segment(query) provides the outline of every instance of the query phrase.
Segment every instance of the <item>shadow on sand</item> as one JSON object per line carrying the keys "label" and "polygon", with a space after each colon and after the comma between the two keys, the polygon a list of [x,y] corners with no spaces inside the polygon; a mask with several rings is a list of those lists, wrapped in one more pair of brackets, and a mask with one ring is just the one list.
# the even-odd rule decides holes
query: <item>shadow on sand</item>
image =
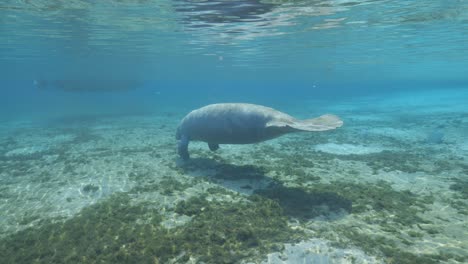
{"label": "shadow on sand", "polygon": [[352,202],[339,194],[330,191],[314,190],[308,190],[297,187],[290,187],[286,186],[281,182],[266,175],[266,169],[259,166],[249,165],[236,165],[223,163],[217,160],[202,158],[195,158],[181,165],[185,173],[194,177],[200,177],[202,174],[207,180],[231,190],[246,195],[258,195],[276,201],[282,208],[285,214],[289,217],[303,221],[315,218],[335,219],[341,217],[345,214],[351,212]]}

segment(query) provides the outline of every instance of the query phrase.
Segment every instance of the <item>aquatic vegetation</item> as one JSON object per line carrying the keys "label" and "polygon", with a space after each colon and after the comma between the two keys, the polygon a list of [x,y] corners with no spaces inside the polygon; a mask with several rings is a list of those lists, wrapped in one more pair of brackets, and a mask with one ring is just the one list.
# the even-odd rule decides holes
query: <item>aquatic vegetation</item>
{"label": "aquatic vegetation", "polygon": [[193,185],[190,183],[184,183],[175,179],[171,177],[166,177],[161,181],[159,182],[160,188],[161,190],[162,188],[162,194],[167,195],[171,195],[175,193],[173,192],[181,192]]}
{"label": "aquatic vegetation", "polygon": [[277,201],[283,209],[285,214],[291,217],[301,220],[309,220],[314,217],[327,215],[331,213],[338,213],[344,210],[349,213],[351,212],[351,201],[343,197],[336,193],[322,189],[308,191],[298,188],[290,188],[282,186],[277,186],[272,188],[255,191],[255,194]]}
{"label": "aquatic vegetation", "polygon": [[143,185],[136,186],[130,190],[130,193],[134,193],[151,192],[158,191],[165,195],[171,195],[177,192],[179,192],[183,191],[193,185],[192,183],[183,182],[176,179],[172,177],[165,177],[160,182]]}
{"label": "aquatic vegetation", "polygon": [[216,173],[214,176],[215,178],[228,180],[249,179],[256,179],[263,178],[265,173],[266,172],[264,168],[250,165],[238,166],[226,164],[222,164],[216,167]]}
{"label": "aquatic vegetation", "polygon": [[[399,263],[404,264],[423,263],[434,264],[439,263],[442,261],[455,260],[461,262],[468,260],[468,257],[460,255],[448,253],[430,254],[417,254],[404,250],[405,246],[399,245],[401,241],[381,235],[360,232],[358,228],[351,228],[343,226],[338,227],[334,227],[334,231],[341,235],[341,240],[335,242],[335,246],[349,246],[349,244],[357,246],[366,252],[372,254],[382,255],[386,263]],[[406,245],[411,245],[411,242],[406,241]]]}
{"label": "aquatic vegetation", "polygon": [[397,152],[386,150],[376,153],[359,155],[355,154],[347,155],[336,155],[325,153],[321,155],[327,156],[331,156],[339,159],[346,160],[360,161],[365,163],[374,170],[374,174],[377,174],[378,170],[389,171],[396,171],[396,170],[409,173],[412,173],[423,170],[421,167],[421,163],[424,159],[423,155],[419,154],[404,152]]}
{"label": "aquatic vegetation", "polygon": [[128,178],[133,181],[138,182],[144,181],[146,179],[151,178],[151,171],[147,170],[142,170],[137,168],[136,165],[133,165],[133,169],[135,169],[128,174]]}
{"label": "aquatic vegetation", "polygon": [[364,155],[363,160],[365,160],[367,165],[372,168],[374,172],[380,169],[387,171],[400,171],[410,173],[414,173],[421,170],[420,166],[422,158],[419,154],[401,153],[397,153],[389,151],[383,151],[380,153],[376,153],[369,155]]}
{"label": "aquatic vegetation", "polygon": [[88,184],[84,186],[83,185],[82,192],[86,194],[91,194],[97,192],[99,189],[99,187],[94,185],[95,184]]}
{"label": "aquatic vegetation", "polygon": [[312,190],[327,190],[338,194],[352,201],[352,213],[361,213],[371,209],[382,214],[383,219],[406,226],[410,226],[417,223],[425,223],[426,221],[417,214],[427,210],[427,206],[433,203],[434,198],[430,196],[419,196],[414,194],[409,191],[397,191],[392,188],[390,184],[384,181],[381,181],[375,184],[362,184],[342,182],[333,182],[330,184],[320,184],[315,186],[311,186]]}
{"label": "aquatic vegetation", "polygon": [[208,206],[209,206],[209,202],[206,200],[206,196],[200,196],[198,197],[193,197],[186,201],[184,200],[178,203],[175,208],[175,212],[179,214],[183,214],[188,216],[192,216],[198,214]]}
{"label": "aquatic vegetation", "polygon": [[30,224],[30,223],[40,219],[40,216],[32,213],[26,213],[22,216],[21,220],[17,223],[20,225],[25,225]]}
{"label": "aquatic vegetation", "polygon": [[287,223],[287,219],[283,214],[281,207],[276,202],[257,196],[251,197],[250,202],[231,203],[227,202],[209,202],[203,197],[194,197],[184,202],[180,202],[176,207],[176,212],[193,216],[192,223],[187,226],[183,237],[191,251],[202,255],[200,261],[206,261],[210,263],[231,263],[238,262],[239,259],[247,257],[253,257],[259,253],[265,253],[278,247],[277,243],[297,240],[301,232],[292,230]]}
{"label": "aquatic vegetation", "polygon": [[[213,263],[225,263],[245,261],[259,261],[266,253],[283,250],[282,243],[312,238],[334,241],[334,245],[354,249],[359,248],[390,263],[429,263],[467,261],[463,254],[467,250],[462,246],[434,249],[428,254],[421,253],[419,241],[439,241],[443,243],[451,238],[449,232],[456,232],[463,227],[444,228],[453,220],[452,215],[461,218],[451,207],[439,220],[431,205],[435,197],[394,189],[391,182],[363,183],[364,175],[374,182],[377,177],[362,174],[359,167],[367,164],[377,172],[399,170],[408,172],[419,171],[418,176],[428,172],[428,168],[438,168],[445,174],[440,174],[440,179],[449,175],[464,175],[463,158],[455,159],[445,153],[427,162],[428,153],[415,148],[408,152],[392,151],[376,157],[357,155],[336,155],[313,151],[313,147],[300,140],[293,145],[286,143],[254,146],[254,150],[240,152],[225,149],[222,156],[204,149],[193,151],[201,156],[179,167],[174,161],[173,145],[147,148],[110,146],[104,144],[92,149],[89,155],[80,155],[81,147],[73,149],[57,148],[48,154],[59,156],[57,170],[45,170],[33,179],[27,179],[31,165],[44,161],[46,157],[25,161],[10,159],[0,166],[13,176],[2,180],[3,184],[20,179],[39,184],[45,188],[58,182],[57,175],[69,174],[81,180],[85,177],[96,176],[103,181],[84,180],[88,185],[73,185],[86,195],[99,194],[98,203],[83,210],[72,219],[54,219],[49,222],[42,220],[50,215],[41,212],[30,214],[20,213],[7,221],[21,224],[26,230],[11,235],[12,229],[4,231],[0,240],[0,259],[12,262],[93,262],[186,263],[190,258],[196,262]],[[123,159],[112,159],[111,153],[117,153],[121,156],[136,156],[124,167],[113,171],[134,186],[128,193],[104,196],[106,175],[88,175],[80,165],[103,157],[104,166],[112,166]],[[457,209],[459,213],[468,213],[464,180],[451,179],[450,191],[442,198],[438,196],[439,188],[431,189],[438,202],[434,208],[443,203]],[[86,197],[64,192],[61,201],[69,208],[77,208]],[[7,184],[0,196],[9,199],[15,196]],[[462,243],[465,238],[457,233],[454,243]],[[156,166],[149,157],[163,159]],[[252,191],[235,193],[239,186]],[[115,182],[109,182],[113,190],[119,190]],[[447,191],[447,185],[434,186]],[[319,141],[327,142],[325,135]],[[252,197],[244,194],[253,192]]]}
{"label": "aquatic vegetation", "polygon": [[452,184],[451,184],[449,188],[454,191],[455,191],[459,194],[460,198],[464,199],[468,199],[468,180],[459,179],[455,178],[456,179],[452,179],[456,182]]}
{"label": "aquatic vegetation", "polygon": [[468,180],[458,179],[459,178],[455,178],[452,180],[456,183],[451,184],[449,188],[454,191],[456,192],[454,199],[449,200],[449,204],[454,208],[461,214],[468,215]]}
{"label": "aquatic vegetation", "polygon": [[4,181],[1,181],[2,185],[0,185],[0,199],[4,199],[9,197],[11,195],[10,192],[10,188],[7,186],[2,186],[4,183]]}
{"label": "aquatic vegetation", "polygon": [[[131,206],[129,195],[122,194],[113,196],[104,202],[96,204],[82,210],[80,214],[64,222],[49,222],[38,228],[29,228],[1,239],[0,243],[1,259],[7,263],[31,263],[35,262],[48,263],[58,263],[85,262],[90,260],[101,261],[121,261],[130,257],[142,261],[149,259],[139,255],[138,251],[132,252],[132,248],[141,249],[137,239],[141,237],[143,229],[153,225],[158,232],[164,233],[158,226],[161,218],[155,210],[144,206]],[[138,218],[147,215],[148,225],[132,225]]]}
{"label": "aquatic vegetation", "polygon": [[[311,168],[324,166],[328,166],[332,160],[336,159],[348,161],[358,161],[366,164],[377,174],[379,170],[388,171],[399,171],[411,173],[424,170],[421,165],[425,158],[425,153],[414,152],[401,152],[386,150],[378,151],[370,153],[356,154],[342,153],[344,154],[338,154],[319,151],[311,151],[304,147],[312,144],[304,141],[289,142],[280,148],[293,151],[297,154],[283,153],[279,151],[275,152],[275,158],[280,158],[279,162],[272,163],[265,160],[261,160],[261,164],[268,165],[268,167],[276,171],[281,171],[286,175],[295,175],[305,168]],[[260,157],[255,157],[256,161],[259,161]],[[340,131],[334,131],[335,134]]]}
{"label": "aquatic vegetation", "polygon": [[451,207],[455,208],[460,214],[468,215],[468,203],[466,200],[462,200],[457,199],[453,200],[448,201]]}
{"label": "aquatic vegetation", "polygon": [[70,141],[65,144],[67,145],[77,145],[91,142],[95,142],[99,141],[103,139],[103,137],[94,133],[89,129],[85,128],[82,128],[78,129],[74,129],[70,131],[74,133],[74,138]]}
{"label": "aquatic vegetation", "polygon": [[437,129],[433,130],[432,130],[427,134],[426,139],[426,143],[433,144],[440,144],[444,142],[444,139],[445,135],[441,130]]}
{"label": "aquatic vegetation", "polygon": [[[349,213],[359,214],[371,210],[381,214],[381,219],[406,226],[410,226],[419,223],[426,223],[427,221],[417,215],[427,210],[427,206],[433,203],[434,198],[430,196],[419,196],[414,194],[409,191],[395,191],[388,182],[381,181],[375,184],[367,183],[363,184],[339,181],[335,181],[330,183],[316,183],[299,188],[291,188],[283,186],[274,186],[270,188],[261,190],[256,190],[254,193],[276,201],[284,208],[286,215],[303,220],[343,210]],[[377,218],[372,221],[378,221]]]}
{"label": "aquatic vegetation", "polygon": [[192,215],[192,220],[188,224],[171,229],[162,228],[161,222],[163,218],[155,208],[149,203],[132,204],[132,198],[127,194],[118,192],[104,201],[83,209],[78,215],[65,221],[54,222],[50,221],[39,227],[26,229],[0,239],[0,258],[7,263],[66,263],[77,262],[150,263],[166,263],[171,260],[178,262],[186,262],[191,255],[206,263],[238,263],[241,259],[258,257],[277,248],[279,243],[295,241],[301,233],[290,228],[280,206],[276,202],[256,196],[246,202],[208,202],[202,197],[194,197],[177,205],[177,212]]}
{"label": "aquatic vegetation", "polygon": [[347,247],[353,245],[363,249],[370,254],[382,255],[387,261],[394,263],[437,263],[442,259],[446,260],[452,258],[460,260],[462,256],[454,255],[415,254],[405,251],[405,247],[414,243],[404,237],[417,239],[427,235],[434,235],[440,231],[436,228],[428,225],[429,221],[423,218],[420,214],[428,209],[435,199],[431,196],[423,196],[414,194],[409,191],[398,191],[393,189],[389,183],[382,181],[375,183],[357,183],[338,181],[323,183],[318,182],[299,188],[290,188],[283,186],[275,186],[262,190],[257,190],[254,194],[276,201],[283,209],[285,215],[304,221],[319,216],[325,216],[333,212],[345,212],[353,214],[363,214],[372,211],[374,215],[366,221],[371,225],[375,225],[387,235],[371,235],[346,226],[335,229],[336,225],[331,224],[334,235],[330,235],[319,230],[315,230],[318,236],[337,242],[337,246]]}
{"label": "aquatic vegetation", "polygon": [[[423,217],[420,213],[426,211],[433,202],[435,197],[414,194],[409,191],[398,191],[393,189],[389,183],[382,181],[375,183],[353,183],[336,181],[329,184],[318,183],[306,187],[308,192],[329,191],[352,203],[351,214],[362,214],[364,222],[381,232],[373,232],[365,231],[358,226],[351,226],[338,223],[316,228],[317,236],[333,241],[337,247],[357,246],[369,254],[380,255],[389,263],[438,263],[452,259],[462,262],[467,260],[466,256],[441,251],[433,254],[417,254],[407,251],[407,247],[412,245],[416,241],[425,236],[431,236],[442,232],[439,228]],[[372,212],[371,216],[366,216],[368,212]]]}
{"label": "aquatic vegetation", "polygon": [[[412,152],[400,152],[387,150],[383,150],[379,152],[364,154],[349,154],[343,155],[330,153],[319,151],[312,151],[305,149],[304,145],[309,145],[309,142],[300,141],[298,142],[291,142],[291,145],[295,146],[294,150],[296,154],[286,153],[279,151],[274,152],[275,158],[280,159],[273,163],[273,162],[257,157],[253,157],[256,162],[261,164],[269,170],[280,172],[284,175],[297,176],[306,180],[315,176],[309,174],[308,177],[300,177],[307,173],[306,168],[318,168],[328,166],[334,159],[363,162],[368,166],[373,169],[375,175],[379,170],[388,171],[400,171],[410,173],[427,170],[421,165],[426,158],[426,153]],[[290,150],[291,146],[285,144],[281,149]]]}

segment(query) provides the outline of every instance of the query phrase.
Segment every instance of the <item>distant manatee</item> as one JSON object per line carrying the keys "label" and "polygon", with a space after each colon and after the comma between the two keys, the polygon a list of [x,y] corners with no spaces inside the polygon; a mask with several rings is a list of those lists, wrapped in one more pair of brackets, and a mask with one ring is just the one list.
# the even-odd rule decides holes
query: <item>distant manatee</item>
{"label": "distant manatee", "polygon": [[189,159],[188,147],[189,141],[202,141],[208,143],[210,150],[214,151],[218,149],[220,144],[247,144],[260,142],[278,137],[285,134],[294,132],[307,131],[313,132],[331,130],[342,126],[343,122],[335,115],[327,114],[316,118],[303,120],[297,120],[291,116],[271,108],[259,105],[243,103],[219,103],[205,106],[201,108],[194,110],[184,117],[177,129],[176,138],[178,141],[178,154],[185,160]]}

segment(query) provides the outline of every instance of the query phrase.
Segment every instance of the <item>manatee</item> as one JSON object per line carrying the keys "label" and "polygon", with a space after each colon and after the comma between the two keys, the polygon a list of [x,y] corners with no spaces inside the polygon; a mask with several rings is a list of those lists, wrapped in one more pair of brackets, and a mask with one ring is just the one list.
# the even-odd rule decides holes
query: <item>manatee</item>
{"label": "manatee", "polygon": [[192,111],[182,119],[176,133],[176,138],[178,141],[178,153],[183,160],[189,159],[188,145],[190,141],[200,141],[207,142],[210,150],[214,151],[218,149],[220,144],[248,144],[260,142],[275,138],[288,133],[306,131],[315,132],[335,129],[343,125],[343,121],[335,115],[327,114],[311,119],[299,120],[287,114],[269,107],[259,105],[243,103],[220,103],[208,105]]}

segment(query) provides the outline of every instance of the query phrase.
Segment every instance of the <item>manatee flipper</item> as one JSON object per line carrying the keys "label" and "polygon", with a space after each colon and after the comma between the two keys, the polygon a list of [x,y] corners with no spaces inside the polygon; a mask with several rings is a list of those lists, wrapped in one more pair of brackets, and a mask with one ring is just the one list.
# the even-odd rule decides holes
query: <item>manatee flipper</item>
{"label": "manatee flipper", "polygon": [[335,129],[343,125],[343,121],[335,115],[330,114],[326,114],[315,118],[303,120],[289,120],[285,121],[279,120],[274,120],[267,123],[267,127],[288,127],[300,131],[323,131]]}
{"label": "manatee flipper", "polygon": [[189,139],[186,135],[182,135],[180,138],[180,140],[178,142],[178,153],[183,160],[188,160],[190,156],[189,155],[188,151]]}
{"label": "manatee flipper", "polygon": [[215,151],[219,149],[219,144],[213,143],[208,143],[209,148],[211,151]]}

